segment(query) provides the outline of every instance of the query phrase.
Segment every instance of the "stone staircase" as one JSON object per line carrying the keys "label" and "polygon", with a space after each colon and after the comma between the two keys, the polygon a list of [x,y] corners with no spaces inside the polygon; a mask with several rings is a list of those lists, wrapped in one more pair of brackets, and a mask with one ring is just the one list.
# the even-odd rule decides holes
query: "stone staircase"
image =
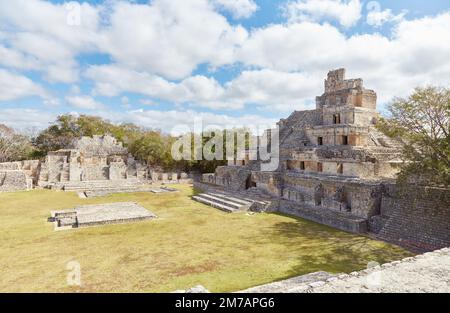
{"label": "stone staircase", "polygon": [[60,181],[62,182],[66,182],[70,180],[70,170],[69,165],[68,163],[64,163],[62,167],[62,170],[60,174]]}
{"label": "stone staircase", "polygon": [[247,211],[252,207],[253,201],[249,199],[238,198],[236,197],[221,193],[207,192],[209,193],[202,193],[192,197],[196,201],[213,207],[229,213]]}
{"label": "stone staircase", "polygon": [[150,187],[145,185],[137,179],[126,179],[122,180],[107,180],[85,181],[69,181],[59,182],[49,185],[50,189],[58,190],[71,191],[99,191],[97,190],[106,191],[118,191],[129,192],[140,191],[144,188],[148,189]]}
{"label": "stone staircase", "polygon": [[389,137],[385,135],[381,132],[375,129],[371,131],[370,136],[372,140],[376,145],[384,147],[397,148],[401,148],[401,143],[396,140]]}

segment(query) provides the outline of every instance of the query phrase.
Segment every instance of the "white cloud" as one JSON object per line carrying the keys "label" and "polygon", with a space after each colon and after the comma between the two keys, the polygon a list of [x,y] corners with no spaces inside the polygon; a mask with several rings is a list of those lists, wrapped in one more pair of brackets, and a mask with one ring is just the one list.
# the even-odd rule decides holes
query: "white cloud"
{"label": "white cloud", "polygon": [[[395,25],[390,37],[379,34],[358,34],[347,36],[331,25],[306,22],[283,25],[273,25],[253,31],[238,53],[236,59],[249,66],[255,66],[272,69],[276,71],[301,71],[321,83],[328,70],[341,67],[347,68],[349,77],[360,77],[364,79],[368,88],[373,88],[378,93],[381,104],[397,96],[403,96],[411,92],[414,87],[426,84],[449,85],[450,81],[450,41],[441,39],[448,37],[450,26],[450,12],[435,16],[412,20],[404,20]],[[322,88],[309,95],[311,99],[322,92]]]}
{"label": "white cloud", "polygon": [[116,123],[129,122],[148,128],[159,128],[166,132],[170,132],[176,127],[183,125],[192,128],[194,120],[202,122],[204,128],[212,125],[223,128],[244,127],[244,126],[265,129],[269,127],[274,127],[278,120],[274,118],[267,118],[262,116],[249,114],[236,117],[224,114],[219,114],[204,112],[198,112],[190,110],[181,111],[179,110],[161,111],[155,110],[142,110],[127,111],[123,113],[115,112],[105,112],[101,115]]}
{"label": "white cloud", "polygon": [[150,99],[140,99],[139,102],[140,104],[148,106],[158,105],[158,103]]}
{"label": "white cloud", "polygon": [[237,78],[226,84],[226,90],[224,98],[228,101],[246,104],[255,104],[266,109],[284,111],[289,111],[303,109],[307,108],[306,103],[311,100],[310,95],[316,93],[321,87],[321,80],[316,80],[303,73],[289,73],[265,69],[256,71],[244,71]]}
{"label": "white cloud", "polygon": [[[263,130],[269,127],[274,127],[278,119],[248,114],[237,117],[224,114],[218,114],[202,112],[198,112],[190,110],[172,110],[168,111],[150,110],[145,110],[131,110],[123,112],[113,111],[98,111],[98,115],[115,123],[132,123],[147,128],[160,129],[168,133],[172,131],[175,127],[182,125],[192,128],[194,120],[202,122],[204,128],[214,125],[223,128],[241,127],[245,126]],[[14,108],[10,109],[0,109],[0,124],[5,124],[16,129],[30,131],[34,128],[39,129],[43,129],[47,127],[56,120],[58,114],[35,109],[27,109]],[[78,116],[80,114],[75,111],[69,113]]]}
{"label": "white cloud", "polygon": [[28,70],[36,70],[40,68],[37,59],[28,56],[21,52],[4,46],[0,44],[0,64],[6,67]]}
{"label": "white cloud", "polygon": [[140,72],[117,66],[118,65],[105,65],[101,66],[92,66],[86,71],[85,76],[95,82],[95,86],[94,93],[105,96],[117,96],[124,92],[133,92],[164,100],[171,101],[178,103],[197,102],[201,105],[208,106],[209,102],[217,100],[223,92],[223,89],[215,79],[202,76],[194,76],[187,78],[179,83],[170,82],[160,77],[144,72]]}
{"label": "white cloud", "polygon": [[169,82],[161,78],[144,73],[109,65],[93,66],[86,71],[86,76],[96,82],[94,93],[105,96],[116,96],[126,92],[134,92],[162,100],[188,104],[215,109],[230,109],[243,108],[245,104],[253,104],[274,109],[286,110],[304,107],[307,97],[320,87],[322,79],[313,79],[302,73],[289,73],[267,70],[244,71],[238,77],[222,86],[214,79],[199,75],[187,78],[178,83]]}
{"label": "white cloud", "polygon": [[81,21],[80,25],[72,26],[67,22],[70,13],[64,4],[54,4],[46,1],[34,0],[18,0],[14,1],[0,0],[0,29],[8,30],[0,39],[6,46],[0,47],[0,54],[8,58],[2,62],[7,66],[22,69],[40,70],[45,73],[46,77],[49,81],[69,83],[78,80],[78,64],[75,58],[79,53],[84,52],[94,51],[97,40],[97,34],[99,19],[99,11],[97,7],[84,3],[79,6]]}
{"label": "white cloud", "polygon": [[114,60],[124,66],[140,71],[144,70],[150,73],[160,75],[169,79],[181,79],[189,76],[200,63],[207,63],[216,66],[233,62],[234,51],[246,38],[247,32],[242,26],[231,26],[225,17],[214,11],[207,0],[174,1],[156,0],[148,4],[117,2],[112,6],[109,18],[110,27],[103,29],[99,46],[101,50],[111,55]]}
{"label": "white cloud", "polygon": [[328,24],[322,25],[309,22],[298,23],[285,25],[271,25],[264,28],[255,29],[251,34],[249,38],[238,52],[236,58],[245,64],[283,71],[307,71],[314,70],[325,71],[330,69],[329,64],[335,64],[330,67],[333,68],[340,60],[336,58],[336,54],[346,43],[346,37],[334,27]]}
{"label": "white cloud", "polygon": [[355,25],[361,17],[362,6],[359,0],[298,0],[289,2],[285,5],[284,10],[285,14],[289,22],[299,22],[308,21],[319,22],[325,20],[335,20],[339,22],[339,24],[345,27],[350,27]]}
{"label": "white cloud", "polygon": [[131,104],[129,98],[125,96],[123,96],[122,98],[121,96],[121,100],[120,98],[122,108],[129,109],[131,108]]}
{"label": "white cloud", "polygon": [[388,22],[399,22],[403,20],[407,12],[405,11],[404,11],[397,15],[394,15],[391,10],[392,9],[386,9],[382,11],[380,10],[373,10],[368,12],[367,15],[366,20],[367,24],[371,25],[375,27],[379,27]]}
{"label": "white cloud", "polygon": [[96,100],[89,96],[78,95],[76,96],[67,96],[65,99],[68,104],[74,107],[79,109],[92,110],[99,110],[104,108],[104,105],[101,103],[96,101]]}
{"label": "white cloud", "polygon": [[77,95],[81,93],[81,90],[79,86],[77,85],[72,85],[70,88],[69,93],[72,95]]}
{"label": "white cloud", "polygon": [[48,98],[47,92],[39,85],[35,83],[30,79],[23,75],[15,74],[0,68],[0,101],[8,101],[30,96],[39,96],[44,98]]}
{"label": "white cloud", "polygon": [[[450,42],[444,39],[449,37],[450,13],[413,20],[400,19],[387,9],[371,19],[376,25],[390,20],[396,22],[390,35],[358,34],[349,35],[328,23],[317,23],[333,20],[346,27],[353,25],[360,19],[360,1],[303,0],[290,2],[286,7],[290,23],[274,24],[253,29],[250,33],[242,27],[232,25],[217,10],[210,0],[193,0],[189,1],[157,0],[143,4],[121,1],[109,1],[97,6],[83,3],[80,8],[80,25],[71,26],[67,23],[68,11],[64,5],[36,0],[22,0],[12,1],[0,0],[0,64],[9,70],[1,70],[0,98],[10,100],[31,95],[41,96],[49,104],[54,103],[40,85],[14,70],[41,71],[49,81],[72,83],[79,79],[79,66],[77,59],[88,53],[101,53],[112,60],[111,64],[89,67],[84,75],[94,83],[94,95],[121,96],[125,92],[139,93],[144,98],[174,102],[180,110],[196,106],[214,109],[239,109],[247,105],[256,105],[265,110],[283,110],[302,109],[322,92],[322,83],[327,70],[345,66],[348,70],[348,76],[364,78],[367,87],[375,89],[381,102],[406,94],[416,86],[426,84],[450,85]],[[222,85],[213,77],[192,74],[200,63],[215,68],[225,65],[234,65],[243,70],[231,81]],[[99,105],[92,97],[81,96],[79,90],[67,96],[78,97],[74,103],[86,108]],[[233,3],[242,7],[245,1],[238,1]]]}
{"label": "white cloud", "polygon": [[258,8],[257,4],[252,0],[212,0],[212,3],[220,9],[230,12],[235,19],[246,18],[250,17]]}
{"label": "white cloud", "polygon": [[21,131],[33,132],[33,128],[43,129],[49,125],[49,123],[55,120],[58,114],[51,113],[36,109],[9,108],[5,109],[0,109],[0,124],[4,124],[14,128]]}

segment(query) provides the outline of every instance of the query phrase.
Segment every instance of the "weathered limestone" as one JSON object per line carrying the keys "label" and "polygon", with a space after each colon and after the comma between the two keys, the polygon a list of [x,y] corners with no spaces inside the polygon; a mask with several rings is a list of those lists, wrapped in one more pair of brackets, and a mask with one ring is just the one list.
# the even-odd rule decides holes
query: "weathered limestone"
{"label": "weathered limestone", "polygon": [[[347,231],[363,233],[368,231],[376,234],[381,238],[410,248],[415,247],[419,250],[433,250],[450,244],[450,232],[446,221],[450,221],[450,213],[447,209],[440,210],[441,214],[429,214],[435,207],[450,206],[446,203],[439,205],[430,200],[417,200],[416,205],[408,204],[409,199],[417,197],[393,197],[384,186],[396,176],[400,159],[400,143],[387,137],[378,131],[375,126],[378,116],[376,109],[376,92],[364,88],[362,79],[345,79],[345,70],[339,69],[328,73],[324,94],[316,98],[316,109],[307,111],[295,111],[288,118],[279,120],[279,157],[278,168],[273,171],[262,171],[263,160],[229,161],[229,166],[218,167],[214,173],[203,174],[201,182],[195,184],[200,190],[209,191],[214,188],[234,193],[246,193],[248,198],[270,197],[271,205],[266,208],[298,216]],[[443,195],[450,194],[449,190],[436,191],[435,199],[441,199]],[[414,227],[415,220],[419,222],[420,227]],[[401,228],[403,233],[394,229]],[[409,207],[415,208],[408,212]]]}
{"label": "weathered limestone", "polygon": [[254,287],[238,292],[243,293],[251,292],[256,293],[403,293],[407,292],[420,293],[446,293],[450,292],[450,286],[448,282],[450,279],[450,248],[445,248],[413,257],[406,258],[402,260],[379,265],[374,264],[366,269],[348,274],[331,274],[324,272],[318,272],[300,276],[285,280]]}
{"label": "weathered limestone", "polygon": [[[193,183],[188,174],[175,172],[169,173],[159,173],[136,161],[123,145],[110,135],[105,136],[83,137],[73,142],[70,148],[57,151],[49,152],[44,161],[32,160],[18,162],[0,163],[0,191],[13,191],[30,189],[34,186],[70,191],[79,190],[96,192],[100,191],[119,192],[130,192],[142,190],[144,184],[187,183]],[[20,171],[14,173],[11,171]]]}
{"label": "weathered limestone", "polygon": [[376,234],[377,237],[387,241],[395,243],[416,252],[429,251],[450,246],[450,190],[442,188],[414,186],[397,186],[394,184],[383,184],[383,192],[381,200],[380,210],[377,215],[373,215],[369,221],[369,226],[370,232]]}
{"label": "weathered limestone", "polygon": [[32,182],[27,176],[24,171],[20,170],[0,170],[0,192],[7,192],[24,190],[28,190],[32,188]]}
{"label": "weathered limestone", "polygon": [[214,192],[210,192],[206,193],[202,193],[192,197],[196,201],[209,205],[228,213],[242,212],[250,210],[254,202],[254,201],[247,199],[239,198],[235,196],[231,196],[226,194]]}
{"label": "weathered limestone", "polygon": [[121,144],[114,138],[110,136],[94,136],[93,138],[87,137],[83,137],[73,143],[73,148],[50,152],[41,166],[38,185],[42,186],[46,186],[62,182],[91,181],[104,180],[121,180],[146,178],[145,173],[142,173],[142,168]]}
{"label": "weathered limestone", "polygon": [[38,170],[39,165],[39,161],[29,160],[31,161],[24,161],[12,162],[0,163],[0,192],[7,192],[25,190],[31,190],[36,182],[34,179]]}
{"label": "weathered limestone", "polygon": [[239,293],[287,293],[294,292],[303,288],[307,288],[311,284],[321,281],[325,281],[333,277],[335,277],[338,275],[334,275],[327,272],[322,271],[320,272],[315,272],[303,275],[280,281],[258,286],[246,289],[238,292]]}
{"label": "weathered limestone", "polygon": [[155,218],[157,216],[133,202],[124,202],[122,203],[101,204],[78,206],[73,209],[60,211],[52,211],[49,220],[55,224],[55,230],[63,230],[73,228],[83,227],[107,224],[130,222]]}
{"label": "weathered limestone", "polygon": [[[345,69],[328,72],[324,94],[316,99],[316,109],[309,111],[297,111],[278,123],[280,136],[279,145],[280,156],[278,170],[270,172],[261,171],[261,160],[253,161],[244,166],[232,166],[218,167],[214,174],[203,174],[203,182],[220,186],[228,190],[237,191],[250,190],[256,188],[273,197],[280,199],[280,210],[288,211],[300,216],[311,216],[311,210],[316,210],[321,217],[312,219],[328,224],[333,224],[333,216],[340,220],[347,215],[348,224],[344,223],[341,229],[367,231],[367,225],[359,225],[361,220],[365,224],[368,218],[378,212],[381,195],[379,183],[373,183],[383,178],[396,176],[394,166],[398,161],[397,157],[399,152],[398,145],[377,131],[374,126],[378,116],[376,109],[376,92],[364,88],[361,79],[345,80]],[[331,215],[326,211],[332,211]]]}

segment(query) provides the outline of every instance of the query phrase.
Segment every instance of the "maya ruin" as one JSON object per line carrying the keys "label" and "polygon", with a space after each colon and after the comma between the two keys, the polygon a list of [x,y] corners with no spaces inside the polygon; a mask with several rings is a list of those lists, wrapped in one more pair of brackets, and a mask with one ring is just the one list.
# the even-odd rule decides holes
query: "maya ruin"
{"label": "maya ruin", "polygon": [[[25,297],[32,292],[43,305],[65,309],[69,305],[93,308],[86,297],[105,311],[108,305],[127,309],[137,302],[151,310],[161,307],[164,312],[253,311],[281,312],[289,308],[328,306],[360,309],[340,293],[365,294],[405,293],[450,294],[450,1],[278,0],[0,0],[0,294],[8,305],[35,304]],[[331,301],[321,301],[325,294],[339,294]],[[322,293],[320,300],[309,294]]]}
{"label": "maya ruin", "polygon": [[[294,215],[355,233],[369,233],[381,238],[419,251],[442,248],[450,244],[450,233],[446,231],[450,225],[445,217],[449,212],[447,191],[436,189],[397,190],[393,179],[398,171],[400,151],[399,143],[385,136],[375,127],[379,114],[376,110],[377,95],[374,91],[363,87],[363,79],[345,79],[345,68],[329,72],[324,82],[324,93],[316,98],[316,110],[295,111],[286,119],[279,120],[279,167],[274,171],[261,171],[263,160],[230,160],[228,166],[218,167],[215,173],[203,175],[201,182],[195,185],[206,192],[196,200],[227,210],[227,203],[213,195],[220,191],[258,200],[253,207],[259,211],[274,211]],[[432,236],[425,235],[422,226],[430,229]],[[434,214],[443,216],[432,221],[428,218]],[[413,196],[415,201],[412,205],[409,201]],[[434,210],[431,215],[425,210]]]}
{"label": "maya ruin", "polygon": [[[49,152],[44,159],[0,163],[0,191],[10,192],[48,189],[61,192],[76,193],[80,199],[100,199],[120,194],[169,194],[180,191],[178,185],[192,184],[199,191],[192,196],[192,200],[228,213],[246,214],[279,213],[298,217],[351,233],[362,234],[398,245],[416,253],[437,250],[428,260],[438,265],[449,255],[445,247],[450,246],[449,194],[447,189],[417,187],[399,188],[395,182],[401,160],[400,142],[390,139],[375,127],[380,114],[376,111],[377,95],[375,91],[365,88],[362,79],[346,79],[344,69],[329,71],[324,83],[324,93],[316,98],[316,110],[295,111],[287,118],[276,123],[279,129],[278,153],[266,160],[259,160],[259,150],[246,150],[242,160],[238,158],[228,160],[228,165],[216,167],[215,172],[198,176],[176,171],[168,173],[156,170],[136,160],[120,142],[110,135],[78,138],[67,148]],[[54,230],[73,230],[79,228],[138,222],[158,220],[157,214],[135,202],[110,201],[100,204],[80,205],[48,211],[48,221],[54,224]],[[348,274],[337,274],[321,271],[240,291],[246,293],[339,291],[343,288],[360,288],[361,280],[368,279],[374,269]],[[426,270],[419,259],[409,257],[400,262],[386,263],[386,268],[398,265],[398,271],[402,271],[404,266],[412,266],[418,272]],[[374,292],[392,292],[403,289],[393,281],[391,287],[375,285],[368,288]],[[209,292],[203,286],[199,286],[184,292]],[[264,165],[273,162],[275,157],[277,167],[268,171]],[[266,130],[262,136],[269,136],[274,130]],[[441,285],[439,290],[447,290]],[[256,158],[249,158],[252,153]]]}
{"label": "maya ruin", "polygon": [[6,191],[29,190],[36,186],[38,187],[69,191],[79,191],[93,195],[97,193],[142,191],[150,189],[146,184],[183,183],[192,182],[187,174],[182,172],[165,173],[156,171],[137,162],[122,144],[108,134],[104,136],[84,137],[74,141],[72,148],[50,152],[43,161],[38,160],[4,163],[0,163],[0,191]]}

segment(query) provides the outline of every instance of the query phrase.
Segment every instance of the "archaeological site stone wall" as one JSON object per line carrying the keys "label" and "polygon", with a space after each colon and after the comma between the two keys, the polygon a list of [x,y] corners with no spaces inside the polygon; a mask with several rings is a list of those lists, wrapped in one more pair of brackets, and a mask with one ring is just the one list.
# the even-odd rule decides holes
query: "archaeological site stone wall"
{"label": "archaeological site stone wall", "polygon": [[31,188],[31,182],[24,172],[20,170],[0,170],[0,192],[7,192],[14,191],[27,190]]}
{"label": "archaeological site stone wall", "polygon": [[369,222],[369,230],[380,238],[417,251],[430,251],[441,248],[450,246],[450,189],[415,186],[406,186],[400,187],[393,184],[383,184],[383,193],[380,208],[380,214],[372,217]]}
{"label": "archaeological site stone wall", "polygon": [[165,172],[147,166],[138,162],[134,158],[122,144],[108,134],[104,136],[83,137],[74,141],[68,149],[49,152],[44,160],[29,160],[17,162],[0,163],[0,191],[14,191],[31,189],[35,186],[58,189],[64,189],[82,188],[83,183],[92,187],[91,182],[110,182],[109,186],[116,186],[136,184],[137,185],[149,183],[191,183],[193,179],[185,172]]}
{"label": "archaeological site stone wall", "polygon": [[39,161],[32,160],[26,161],[10,162],[0,163],[0,192],[18,191],[23,190],[28,190],[32,188],[34,183],[35,183],[33,178],[35,177],[38,170],[39,165]]}
{"label": "archaeological site stone wall", "polygon": [[[278,163],[278,167],[272,171],[263,171],[264,160],[232,160],[229,165],[217,168],[215,173],[205,174],[198,187],[210,189],[216,187],[224,191],[250,198],[271,197],[271,208],[283,213],[298,216],[347,231],[363,233],[370,232],[388,241],[417,249],[430,250],[450,244],[448,190],[435,190],[425,193],[420,190],[409,190],[402,193],[394,192],[392,186],[386,183],[396,178],[401,162],[401,140],[393,140],[377,130],[376,125],[379,115],[376,109],[377,96],[375,92],[364,87],[362,79],[346,79],[344,68],[329,72],[324,83],[324,93],[316,98],[316,110],[294,111],[289,117],[278,122],[279,138],[279,155],[273,157]],[[263,136],[274,131],[268,129]]]}

